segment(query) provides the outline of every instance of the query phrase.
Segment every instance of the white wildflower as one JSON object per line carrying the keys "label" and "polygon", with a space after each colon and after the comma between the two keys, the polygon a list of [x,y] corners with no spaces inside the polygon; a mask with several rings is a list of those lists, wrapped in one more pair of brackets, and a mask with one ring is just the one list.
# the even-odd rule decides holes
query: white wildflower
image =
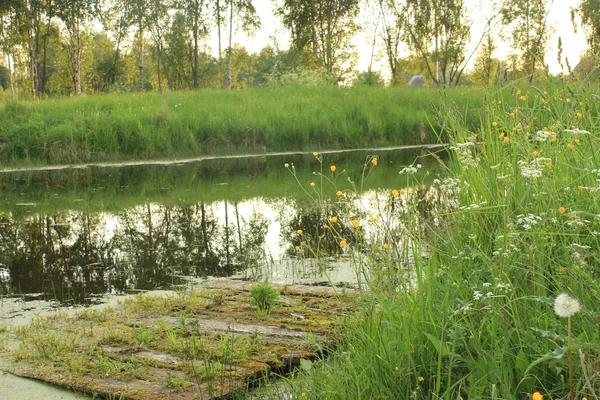
{"label": "white wildflower", "polygon": [[578,134],[585,134],[589,135],[591,134],[590,132],[586,130],[574,129],[567,129],[569,130],[564,130],[565,133]]}

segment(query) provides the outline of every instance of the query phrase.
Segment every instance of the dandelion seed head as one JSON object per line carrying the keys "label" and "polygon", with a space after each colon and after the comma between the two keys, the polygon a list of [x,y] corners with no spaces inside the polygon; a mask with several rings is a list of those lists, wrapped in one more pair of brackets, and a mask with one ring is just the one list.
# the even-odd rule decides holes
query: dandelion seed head
{"label": "dandelion seed head", "polygon": [[577,313],[580,309],[580,305],[578,300],[572,298],[568,295],[563,293],[557,296],[555,300],[554,309],[555,313],[560,317],[570,317]]}

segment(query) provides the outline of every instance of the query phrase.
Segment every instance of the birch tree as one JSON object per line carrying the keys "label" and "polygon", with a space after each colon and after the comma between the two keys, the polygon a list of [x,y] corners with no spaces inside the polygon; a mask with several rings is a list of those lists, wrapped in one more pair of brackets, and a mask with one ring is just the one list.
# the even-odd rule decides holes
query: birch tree
{"label": "birch tree", "polygon": [[74,91],[76,95],[82,94],[81,85],[81,48],[80,41],[81,25],[89,21],[99,14],[99,6],[100,0],[56,0],[56,6],[57,16],[63,21],[66,26],[71,38],[73,74]]}
{"label": "birch tree", "polygon": [[547,20],[548,15],[547,0],[504,0],[500,11],[503,24],[510,30],[512,37],[512,48],[520,57],[520,73],[533,79],[533,75],[539,68],[544,66],[545,50],[549,35]]}
{"label": "birch tree", "polygon": [[292,46],[301,51],[310,52],[329,75],[339,75],[347,62],[351,59],[352,51],[349,41],[358,29],[355,19],[359,13],[358,0],[325,0],[317,2],[309,0],[284,0],[282,6],[278,8],[277,12],[282,18],[284,26],[290,30]]}

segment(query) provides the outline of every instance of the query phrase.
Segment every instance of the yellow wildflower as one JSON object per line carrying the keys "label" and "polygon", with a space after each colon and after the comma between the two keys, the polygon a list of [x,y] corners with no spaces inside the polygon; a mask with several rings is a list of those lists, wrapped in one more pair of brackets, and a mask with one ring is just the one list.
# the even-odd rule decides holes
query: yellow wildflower
{"label": "yellow wildflower", "polygon": [[399,192],[400,195],[405,195],[406,193],[407,192],[403,189],[402,188]]}
{"label": "yellow wildflower", "polygon": [[580,143],[580,139],[574,139],[575,144],[576,143]]}
{"label": "yellow wildflower", "polygon": [[570,143],[566,146],[570,149],[574,148],[572,147],[574,146]]}
{"label": "yellow wildflower", "polygon": [[334,216],[330,219],[332,223],[336,223],[338,222],[338,218],[335,216]]}
{"label": "yellow wildflower", "polygon": [[314,188],[316,185],[314,182],[310,182],[310,186]]}
{"label": "yellow wildflower", "polygon": [[558,211],[562,214],[566,212],[566,208],[564,207],[559,207]]}
{"label": "yellow wildflower", "polygon": [[297,232],[298,235],[302,235],[303,233],[304,232],[300,229],[298,229]]}
{"label": "yellow wildflower", "polygon": [[318,152],[314,152],[311,154],[315,157],[319,156],[318,155]]}
{"label": "yellow wildflower", "polygon": [[420,376],[418,378],[419,383],[420,382],[424,382],[424,377]]}
{"label": "yellow wildflower", "polygon": [[393,190],[391,191],[393,192],[391,192],[393,196],[397,197],[399,195],[399,191],[395,189]]}
{"label": "yellow wildflower", "polygon": [[532,400],[543,400],[543,395],[539,392],[534,392],[532,396]]}
{"label": "yellow wildflower", "polygon": [[384,248],[382,249],[388,249],[389,248],[389,244],[385,243],[384,243],[382,247]]}
{"label": "yellow wildflower", "polygon": [[336,193],[336,196],[339,197],[343,195],[343,193],[342,192],[338,190]]}
{"label": "yellow wildflower", "polygon": [[577,112],[576,115],[579,119],[580,118],[583,116],[581,112]]}
{"label": "yellow wildflower", "polygon": [[577,189],[581,191],[583,188],[583,186],[582,185],[578,185],[577,188]]}
{"label": "yellow wildflower", "polygon": [[342,248],[346,247],[347,244],[345,240],[341,240],[339,243],[339,246]]}
{"label": "yellow wildflower", "polygon": [[300,251],[300,247],[299,246],[295,246],[295,250],[298,251]]}
{"label": "yellow wildflower", "polygon": [[378,221],[379,217],[375,216],[371,216],[370,219],[370,220],[374,222]]}
{"label": "yellow wildflower", "polygon": [[285,163],[284,166],[285,168],[289,168],[289,164],[287,163]]}
{"label": "yellow wildflower", "polygon": [[508,136],[507,136],[503,138],[504,143],[508,143],[510,140]]}
{"label": "yellow wildflower", "polygon": [[356,220],[352,220],[352,224],[354,227],[358,227],[360,225],[360,221]]}
{"label": "yellow wildflower", "polygon": [[492,121],[492,126],[495,127],[499,126],[498,125],[498,124],[495,120],[493,123]]}
{"label": "yellow wildflower", "polygon": [[375,158],[374,157],[371,161],[371,163],[373,166],[377,166],[378,162],[379,161]]}
{"label": "yellow wildflower", "polygon": [[334,165],[333,164],[330,168],[331,171],[334,172],[336,171],[336,166]]}

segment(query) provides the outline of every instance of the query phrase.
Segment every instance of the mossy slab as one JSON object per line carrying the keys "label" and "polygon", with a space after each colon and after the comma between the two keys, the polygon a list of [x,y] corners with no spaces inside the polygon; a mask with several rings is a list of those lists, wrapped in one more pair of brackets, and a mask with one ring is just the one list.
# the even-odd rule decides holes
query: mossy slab
{"label": "mossy slab", "polygon": [[281,293],[271,314],[259,313],[250,303],[250,289],[255,283],[239,281],[213,281],[196,288],[167,296],[144,294],[125,299],[116,307],[84,310],[74,315],[60,314],[36,319],[29,325],[13,328],[1,334],[0,369],[21,376],[40,380],[76,390],[110,397],[134,399],[206,399],[227,398],[246,391],[253,382],[273,372],[281,373],[293,369],[303,359],[315,359],[323,349],[335,342],[335,324],[355,309],[356,291],[298,285],[271,285]]}

